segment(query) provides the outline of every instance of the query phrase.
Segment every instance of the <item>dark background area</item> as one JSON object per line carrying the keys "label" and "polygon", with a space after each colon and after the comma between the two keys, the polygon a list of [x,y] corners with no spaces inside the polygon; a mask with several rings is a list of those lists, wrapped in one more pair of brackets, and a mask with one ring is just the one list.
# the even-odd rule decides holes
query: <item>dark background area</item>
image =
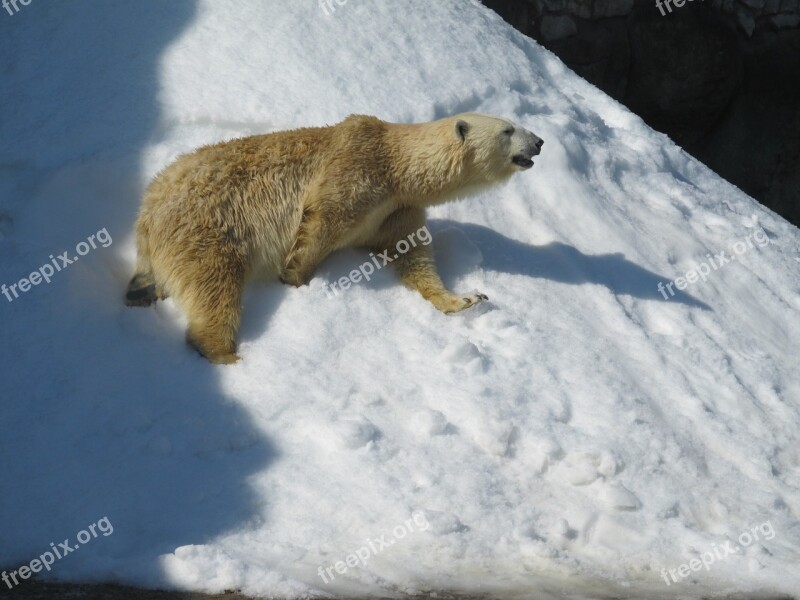
{"label": "dark background area", "polygon": [[800,225],[800,33],[800,0],[688,0],[680,7],[662,0],[660,9],[653,0],[481,0],[512,25],[553,52],[574,71],[641,116],[650,126],[670,136],[675,142],[720,175],[796,225]]}

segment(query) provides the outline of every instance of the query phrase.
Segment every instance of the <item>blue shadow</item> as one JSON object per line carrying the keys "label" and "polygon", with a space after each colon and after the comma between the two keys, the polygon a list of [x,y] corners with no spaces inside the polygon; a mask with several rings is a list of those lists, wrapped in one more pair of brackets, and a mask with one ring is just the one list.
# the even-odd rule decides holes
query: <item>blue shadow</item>
{"label": "blue shadow", "polygon": [[[94,540],[54,565],[48,578],[128,581],[129,576],[158,585],[167,583],[160,556],[184,545],[203,543],[242,526],[264,511],[247,481],[255,472],[263,472],[278,454],[271,442],[255,427],[249,414],[226,394],[219,381],[219,370],[184,348],[182,334],[157,310],[126,309],[121,302],[130,264],[108,269],[109,260],[94,255],[11,304],[0,297],[0,457],[3,463],[0,502],[0,566],[14,570],[66,539],[106,516],[114,526],[114,534]],[[11,16],[0,8],[0,79],[0,218],[0,282],[15,282],[40,264],[67,239],[74,245],[103,225],[119,242],[131,232],[142,190],[141,153],[160,131],[159,70],[161,55],[195,18],[194,0],[104,0],[65,2],[35,0]],[[81,198],[97,191],[79,180],[83,164],[127,174],[104,205],[82,203]],[[70,190],[54,191],[65,172],[71,173]],[[64,214],[64,204],[73,218],[55,224],[49,214]],[[59,239],[44,236],[35,222],[39,218]]]}
{"label": "blue shadow", "polygon": [[[507,237],[485,226],[448,220],[430,220],[432,231],[451,227],[461,230],[480,250],[483,256],[481,267],[495,271],[546,279],[572,285],[591,284],[603,285],[615,294],[650,300],[679,303],[705,310],[712,310],[708,305],[692,296],[673,287],[676,293],[671,297],[667,291],[667,299],[658,290],[658,284],[671,282],[670,277],[658,275],[628,260],[621,254],[587,255],[570,245],[554,242],[540,246],[526,244]],[[455,276],[461,273],[450,273]]]}

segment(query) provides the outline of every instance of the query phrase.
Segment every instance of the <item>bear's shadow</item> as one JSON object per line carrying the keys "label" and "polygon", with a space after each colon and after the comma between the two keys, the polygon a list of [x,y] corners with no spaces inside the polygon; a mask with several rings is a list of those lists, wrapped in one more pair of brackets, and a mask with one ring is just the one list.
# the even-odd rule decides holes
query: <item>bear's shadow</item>
{"label": "bear's shadow", "polygon": [[590,284],[603,285],[616,295],[626,295],[643,299],[677,303],[707,310],[712,310],[707,304],[674,287],[675,295],[671,296],[666,290],[667,298],[658,290],[658,283],[668,284],[671,277],[656,274],[628,260],[620,253],[596,255],[586,255],[571,245],[555,242],[539,246],[527,244],[507,237],[487,227],[472,223],[464,223],[443,219],[429,220],[429,227],[436,237],[449,228],[459,230],[481,251],[482,259],[479,265],[447,260],[442,262],[437,255],[437,263],[447,262],[442,274],[446,279],[455,279],[473,270],[477,266],[499,272],[542,278],[573,285]]}
{"label": "bear's shadow", "polygon": [[[586,255],[571,245],[555,242],[539,246],[524,243],[507,237],[485,226],[442,219],[430,219],[427,225],[433,236],[437,268],[449,289],[456,280],[478,268],[544,279],[572,285],[595,284],[604,286],[616,295],[626,295],[647,300],[677,303],[705,310],[712,310],[710,306],[673,286],[674,297],[663,287],[666,298],[658,289],[658,283],[666,284],[672,282],[670,277],[654,273],[628,260],[620,253],[596,255]],[[246,293],[244,314],[239,334],[239,342],[248,342],[265,335],[280,303],[286,300],[289,288],[276,280],[252,286]],[[346,249],[335,253],[324,260],[318,267],[314,276],[322,279],[325,284],[332,284],[370,260],[365,249]],[[369,282],[362,281],[358,285],[374,291],[401,285],[391,268],[386,267],[375,272]],[[477,247],[483,257],[472,260],[463,253],[468,252],[470,245]],[[340,299],[346,298],[349,291],[340,291]]]}

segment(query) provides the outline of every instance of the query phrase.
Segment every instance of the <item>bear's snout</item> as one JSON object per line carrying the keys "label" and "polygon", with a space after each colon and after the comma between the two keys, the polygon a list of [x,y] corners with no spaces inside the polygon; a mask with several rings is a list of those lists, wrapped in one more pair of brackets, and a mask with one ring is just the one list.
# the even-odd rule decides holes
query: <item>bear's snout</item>
{"label": "bear's snout", "polygon": [[519,167],[524,170],[531,168],[534,164],[532,158],[540,154],[544,141],[530,131],[521,128],[517,131],[520,137],[517,140],[519,150],[512,158],[512,162]]}
{"label": "bear's snout", "polygon": [[526,131],[526,141],[528,146],[527,149],[531,157],[532,156],[536,156],[540,154],[544,141],[536,135],[531,132]]}

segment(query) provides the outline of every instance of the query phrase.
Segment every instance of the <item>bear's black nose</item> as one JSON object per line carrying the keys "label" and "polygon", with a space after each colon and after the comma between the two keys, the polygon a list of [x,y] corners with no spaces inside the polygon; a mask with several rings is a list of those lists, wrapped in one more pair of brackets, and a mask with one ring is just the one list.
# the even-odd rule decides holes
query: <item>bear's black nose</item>
{"label": "bear's black nose", "polygon": [[530,146],[530,150],[532,155],[539,155],[544,142],[542,139],[534,135],[533,137],[534,141],[532,146]]}

